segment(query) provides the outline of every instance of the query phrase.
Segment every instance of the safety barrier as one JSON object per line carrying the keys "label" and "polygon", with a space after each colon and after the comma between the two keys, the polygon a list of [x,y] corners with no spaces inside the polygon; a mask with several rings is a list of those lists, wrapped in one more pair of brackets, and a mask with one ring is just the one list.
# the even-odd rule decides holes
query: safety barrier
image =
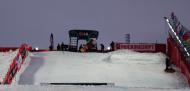
{"label": "safety barrier", "polygon": [[154,53],[155,52],[159,52],[166,53],[166,44],[162,44],[152,43],[115,43],[114,48],[115,46],[115,50],[122,49],[129,49],[140,52],[153,52]]}
{"label": "safety barrier", "polygon": [[168,43],[167,47],[168,45],[168,55],[170,58],[173,64],[175,64],[185,76],[187,79],[190,87],[190,64],[189,60],[187,60],[183,52],[179,50],[181,49],[179,48],[178,48],[176,43],[172,38],[168,38],[167,43]]}
{"label": "safety barrier", "polygon": [[13,60],[5,77],[3,80],[4,81],[0,83],[3,84],[11,84],[12,81],[17,72],[19,71],[22,65],[26,59],[28,55],[28,52],[33,49],[28,45],[26,44],[22,44],[20,48],[19,47],[19,51],[16,56]]}
{"label": "safety barrier", "polygon": [[0,52],[6,52],[11,50],[14,51],[20,47],[0,47]]}

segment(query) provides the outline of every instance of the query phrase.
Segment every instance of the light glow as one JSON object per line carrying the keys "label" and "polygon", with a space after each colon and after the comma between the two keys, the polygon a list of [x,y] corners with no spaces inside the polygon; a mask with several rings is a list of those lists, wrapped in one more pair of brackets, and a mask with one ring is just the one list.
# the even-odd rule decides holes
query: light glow
{"label": "light glow", "polygon": [[35,50],[38,51],[40,49],[37,47],[35,47]]}
{"label": "light glow", "polygon": [[107,50],[111,50],[111,47],[107,47]]}

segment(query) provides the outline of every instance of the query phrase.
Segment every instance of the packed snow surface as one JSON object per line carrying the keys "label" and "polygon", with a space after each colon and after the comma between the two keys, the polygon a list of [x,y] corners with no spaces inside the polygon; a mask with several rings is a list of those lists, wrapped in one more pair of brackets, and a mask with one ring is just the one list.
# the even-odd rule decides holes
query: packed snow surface
{"label": "packed snow surface", "polygon": [[104,86],[62,86],[58,85],[48,86],[32,85],[19,85],[15,86],[0,86],[0,91],[190,91],[190,89],[189,88],[173,89],[167,89],[151,88],[124,88],[120,87]]}
{"label": "packed snow surface", "polygon": [[165,55],[161,53],[140,53],[128,50],[121,50],[108,53],[83,53],[55,51],[49,52],[44,52],[38,53],[40,52],[33,53],[30,57],[31,61],[26,61],[27,66],[23,67],[24,69],[17,78],[15,82],[20,85],[41,85],[44,83],[112,83],[115,87],[136,88],[164,88],[182,88],[187,87],[187,82],[184,76],[180,72],[170,73],[164,73],[165,65]]}

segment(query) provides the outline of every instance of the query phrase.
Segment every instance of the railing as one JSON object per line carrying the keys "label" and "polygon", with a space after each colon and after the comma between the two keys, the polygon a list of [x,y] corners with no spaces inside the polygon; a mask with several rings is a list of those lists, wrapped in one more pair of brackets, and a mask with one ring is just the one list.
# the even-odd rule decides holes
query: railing
{"label": "railing", "polygon": [[20,48],[19,47],[19,51],[14,59],[13,59],[8,71],[4,79],[3,78],[3,82],[0,83],[3,84],[11,84],[11,83],[14,78],[14,77],[16,74],[20,69],[22,65],[25,61],[28,56],[29,51],[32,49],[29,45],[25,44],[22,44]]}
{"label": "railing", "polygon": [[0,47],[0,52],[7,52],[11,50],[14,51],[20,47]]}
{"label": "railing", "polygon": [[[171,31],[169,31],[169,37],[173,39],[176,43],[178,48],[179,48],[182,53],[184,53],[185,56],[188,61],[190,60],[190,52],[189,54],[190,50],[190,41],[189,41],[187,39],[189,39],[190,40],[190,36],[190,35],[188,37],[188,33],[190,34],[190,32],[189,30],[182,25],[181,25],[176,16],[175,17],[174,21],[173,19],[169,19],[166,17],[163,18],[166,20],[166,21]],[[186,38],[186,40],[183,40],[183,39],[186,35],[187,40]]]}
{"label": "railing", "polygon": [[167,41],[167,46],[168,46],[167,50],[168,48],[167,54],[170,58],[173,64],[175,64],[181,71],[186,77],[188,81],[190,87],[190,53],[189,55],[190,49],[190,31],[182,25],[179,22],[176,16],[173,14],[171,17],[171,19],[169,19],[166,17],[163,18],[166,20],[166,21],[171,31],[169,31],[169,37]]}

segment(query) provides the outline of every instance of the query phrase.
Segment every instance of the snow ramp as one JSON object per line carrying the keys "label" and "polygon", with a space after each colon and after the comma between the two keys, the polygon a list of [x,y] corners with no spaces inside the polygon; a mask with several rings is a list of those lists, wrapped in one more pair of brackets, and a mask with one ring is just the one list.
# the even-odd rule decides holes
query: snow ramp
{"label": "snow ramp", "polygon": [[51,83],[55,83],[57,84],[62,83],[66,84],[71,83],[112,83],[111,87],[132,88],[148,88],[171,89],[179,89],[188,87],[187,81],[185,78],[178,70],[174,73],[164,73],[165,65],[165,55],[161,53],[140,53],[128,50],[120,50],[115,52],[105,53],[87,53],[65,52],[58,51],[44,52],[33,52],[30,56],[31,60],[26,63],[27,64],[19,74],[16,78],[17,78],[14,84],[23,85],[34,85],[41,86],[45,84],[48,85]]}

